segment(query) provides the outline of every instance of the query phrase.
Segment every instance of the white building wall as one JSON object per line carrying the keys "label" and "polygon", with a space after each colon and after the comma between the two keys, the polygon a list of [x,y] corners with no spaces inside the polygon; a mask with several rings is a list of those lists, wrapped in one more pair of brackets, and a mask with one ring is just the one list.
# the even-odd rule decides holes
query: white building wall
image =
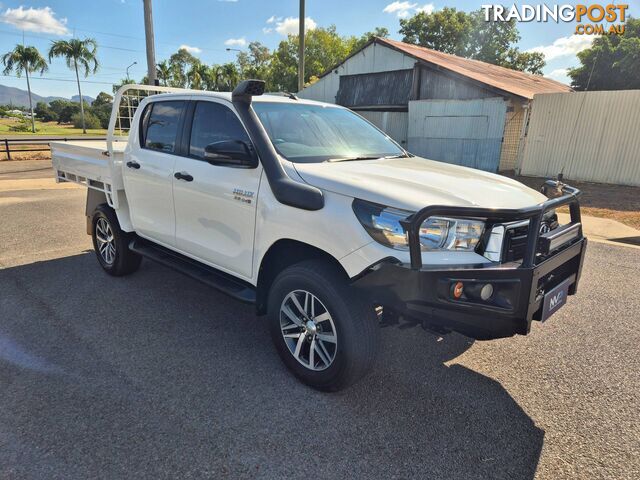
{"label": "white building wall", "polygon": [[411,69],[416,62],[413,58],[390,48],[376,43],[373,43],[346,61],[336,69],[320,79],[314,84],[304,88],[298,95],[302,98],[331,103],[335,103],[339,85],[339,76],[344,75],[350,75],[398,70]]}
{"label": "white building wall", "polygon": [[370,111],[357,111],[357,113],[378,127],[404,148],[407,148],[408,144],[408,112],[392,112]]}

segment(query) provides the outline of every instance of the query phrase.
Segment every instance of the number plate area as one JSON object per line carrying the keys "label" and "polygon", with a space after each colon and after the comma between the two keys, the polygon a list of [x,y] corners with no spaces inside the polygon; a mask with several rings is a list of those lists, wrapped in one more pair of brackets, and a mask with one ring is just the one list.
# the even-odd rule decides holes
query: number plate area
{"label": "number plate area", "polygon": [[545,294],[544,298],[543,309],[541,320],[543,322],[545,321],[557,311],[567,302],[569,287],[575,280],[572,276],[561,283]]}

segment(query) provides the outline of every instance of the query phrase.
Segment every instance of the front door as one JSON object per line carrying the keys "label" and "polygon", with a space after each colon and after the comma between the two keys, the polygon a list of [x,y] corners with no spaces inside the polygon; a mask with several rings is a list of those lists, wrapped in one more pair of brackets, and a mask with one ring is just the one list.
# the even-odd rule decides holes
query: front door
{"label": "front door", "polygon": [[189,140],[186,155],[177,158],[174,168],[173,188],[176,224],[176,247],[183,253],[228,272],[247,278],[251,278],[257,194],[262,170],[260,166],[253,168],[242,168],[211,164],[205,160],[205,147],[216,142],[241,140],[251,146],[250,138],[230,105],[212,99],[195,102],[191,129],[184,129]]}
{"label": "front door", "polygon": [[177,158],[178,138],[181,117],[185,109],[187,101],[171,101],[152,102],[146,107],[141,118],[139,138],[129,140],[139,144],[140,148],[132,148],[130,154],[125,156],[123,175],[132,224],[137,234],[167,246],[173,246],[175,242],[175,220],[172,190],[174,167]]}

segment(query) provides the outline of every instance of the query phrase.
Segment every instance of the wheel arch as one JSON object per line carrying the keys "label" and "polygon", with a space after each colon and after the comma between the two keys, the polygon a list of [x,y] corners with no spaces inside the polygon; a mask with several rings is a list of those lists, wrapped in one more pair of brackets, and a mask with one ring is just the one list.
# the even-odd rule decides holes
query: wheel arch
{"label": "wheel arch", "polygon": [[128,204],[125,192],[121,191],[115,192],[118,197],[118,208],[114,208],[110,206],[105,192],[91,188],[88,188],[87,193],[85,211],[85,215],[87,219],[86,230],[88,235],[92,235],[92,224],[93,216],[98,206],[105,204],[114,210],[121,229],[126,232],[133,232],[133,228],[130,217]]}
{"label": "wheel arch", "polygon": [[298,240],[288,239],[280,239],[271,245],[265,254],[262,258],[259,269],[257,282],[256,309],[259,315],[265,314],[267,309],[267,301],[270,288],[277,275],[286,268],[297,263],[307,260],[316,259],[324,259],[329,263],[333,265],[348,278],[348,274],[339,261],[329,253],[319,248]]}

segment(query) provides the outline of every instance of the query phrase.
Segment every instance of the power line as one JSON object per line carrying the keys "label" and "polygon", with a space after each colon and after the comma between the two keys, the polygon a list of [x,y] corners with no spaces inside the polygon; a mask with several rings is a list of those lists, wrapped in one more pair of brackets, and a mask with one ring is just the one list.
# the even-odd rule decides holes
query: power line
{"label": "power line", "polygon": [[[51,40],[56,35],[46,36],[20,32],[13,32],[4,30],[0,30],[0,33],[11,35],[16,35],[20,37],[26,37],[47,40]],[[126,35],[114,34],[78,28],[74,30],[79,30],[84,32],[102,35],[107,35],[115,37],[144,41],[144,38]],[[130,49],[128,48],[99,44],[99,48],[102,48],[140,53],[145,53],[145,50]],[[202,51],[221,52],[226,52],[226,49],[222,48],[197,47]],[[158,44],[178,51],[179,45],[165,42],[155,42]]]}
{"label": "power line", "polygon": [[[42,80],[46,81],[67,82],[76,83],[75,79],[50,78],[50,77],[30,77],[30,80]],[[106,82],[87,80],[82,80],[81,83],[97,84],[108,85],[114,85],[115,82]],[[3,74],[0,76],[4,77],[19,78],[23,78],[16,75]]]}
{"label": "power line", "polygon": [[[22,34],[15,32],[11,32],[4,30],[0,30],[0,33],[16,36],[22,37],[22,36],[26,37],[46,40],[50,40],[50,38],[39,35],[27,34],[22,35]],[[139,50],[113,46],[100,44],[98,48],[103,48],[108,49],[126,51],[140,53],[144,53],[144,50]]]}

